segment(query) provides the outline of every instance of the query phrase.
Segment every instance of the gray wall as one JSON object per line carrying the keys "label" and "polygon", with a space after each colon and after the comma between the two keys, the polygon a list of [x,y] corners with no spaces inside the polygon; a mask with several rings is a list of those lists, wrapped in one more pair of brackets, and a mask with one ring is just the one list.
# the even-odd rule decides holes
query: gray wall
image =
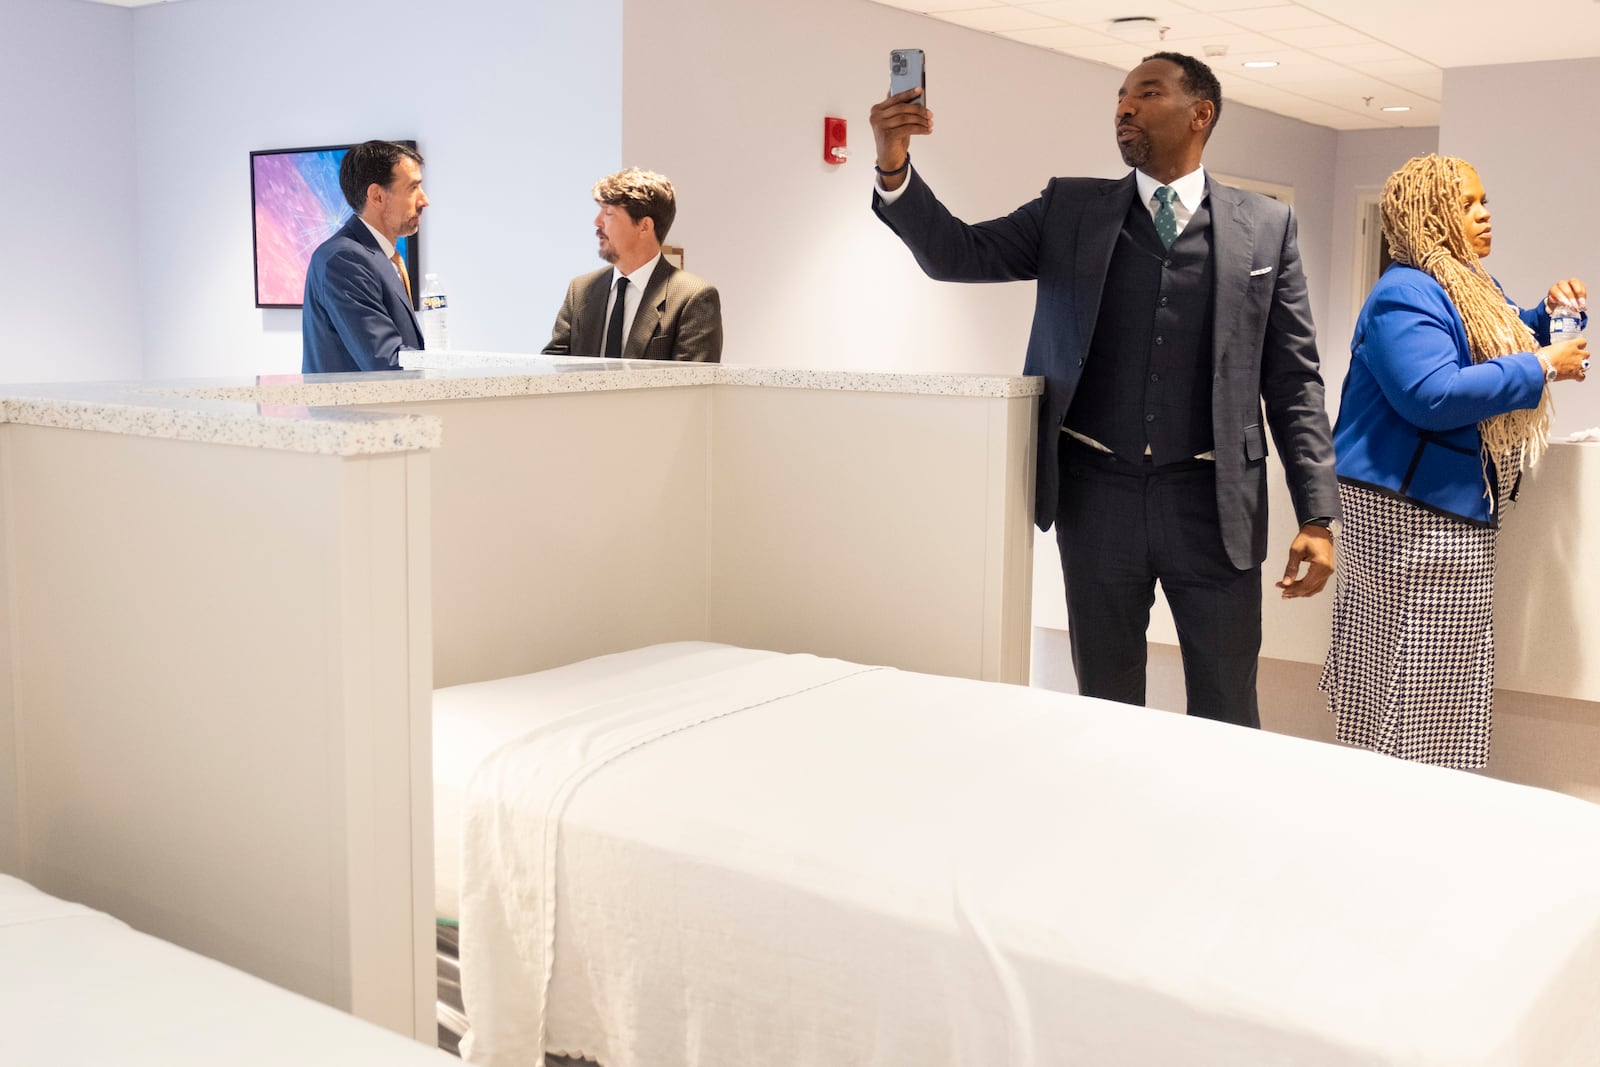
{"label": "gray wall", "polygon": [[[672,175],[682,199],[672,241],[686,246],[688,265],[723,288],[730,360],[754,364],[1016,371],[1033,306],[1031,285],[957,286],[930,283],[869,210],[872,150],[866,110],[884,90],[887,49],[914,44],[927,49],[937,133],[915,145],[916,162],[955,211],[973,220],[1003,213],[1035,195],[1050,174],[1123,174],[1109,130],[1121,73],[860,0],[814,0],[802,8],[772,0],[464,0],[447,8],[396,0],[381,15],[357,0],[193,0],[126,11],[70,0],[12,0],[25,6],[0,80],[37,106],[21,112],[23,152],[0,175],[14,190],[14,263],[26,264],[25,291],[0,286],[23,340],[0,364],[0,379],[200,376],[295,371],[299,365],[299,312],[253,308],[247,159],[250,149],[341,142],[373,136],[416,137],[429,160],[422,266],[444,273],[452,299],[452,340],[460,347],[529,351],[542,346],[569,277],[596,264],[588,189],[598,175],[634,163]],[[1335,132],[1235,105],[1226,109],[1206,159],[1212,170],[1294,186],[1308,278],[1326,355],[1342,354],[1349,336],[1348,233],[1354,217],[1351,181],[1382,175],[1413,152],[1412,138]],[[853,158],[841,168],[822,163],[820,129],[827,114],[849,119]],[[363,51],[365,41],[390,41],[389,53]],[[83,292],[95,293],[95,314],[81,308]]]}
{"label": "gray wall", "polygon": [[1363,196],[1378,197],[1388,176],[1409,158],[1438,151],[1438,127],[1342,132],[1338,135],[1333,184],[1336,191],[1333,205],[1332,248],[1328,272],[1317,287],[1325,293],[1327,315],[1318,319],[1324,374],[1330,386],[1329,412],[1337,412],[1338,386],[1349,366],[1349,344],[1357,315],[1366,295],[1366,287],[1358,283],[1358,203]]}
{"label": "gray wall", "polygon": [[190,0],[135,11],[137,147],[145,372],[150,378],[300,370],[300,312],[253,307],[248,152],[253,149],[342,143],[375,137],[415,139],[426,158],[425,187],[431,199],[420,242],[424,269],[441,272],[452,296],[452,341],[456,346],[526,350],[543,346],[569,276],[595,262],[587,188],[619,159],[621,0],[524,3],[520,0],[457,0],[448,6],[419,0],[390,0],[381,6],[350,0]]}
{"label": "gray wall", "polygon": [[[1600,160],[1592,117],[1600,103],[1600,58],[1492,67],[1463,68],[1446,72],[1444,87],[1447,102],[1440,126],[1440,152],[1465,158],[1479,171],[1489,200],[1494,231],[1493,252],[1486,264],[1511,297],[1527,307],[1541,300],[1554,280],[1579,276],[1600,296],[1600,248],[1591,179]],[[1600,425],[1600,377],[1594,383],[1562,383],[1555,389],[1556,413],[1552,429],[1556,434]],[[1572,132],[1565,147],[1556,148],[1552,134],[1564,120]],[[1588,333],[1600,343],[1599,325]]]}
{"label": "gray wall", "polygon": [[[1112,133],[1112,111],[1124,71],[1058,55],[860,0],[812,0],[803,6],[769,0],[627,0],[625,21],[625,157],[666,171],[682,189],[688,263],[722,287],[731,359],[751,364],[1019,371],[1032,309],[1032,285],[960,286],[928,282],[899,243],[869,210],[873,149],[867,110],[886,90],[888,49],[916,45],[928,52],[929,101],[936,118],[936,133],[913,144],[913,161],[952,210],[973,221],[1006,213],[1036,195],[1051,174],[1124,175]],[[1226,107],[1206,159],[1215,171],[1294,186],[1315,316],[1325,321],[1339,136],[1333,131],[1240,106]],[[821,127],[829,114],[848,119],[853,157],[839,168],[821,161]],[[671,94],[651,94],[650,87],[671,84]]]}
{"label": "gray wall", "polygon": [[0,244],[5,253],[5,279],[0,284],[0,321],[7,326],[0,347],[0,380],[134,379],[140,377],[139,314],[136,302],[139,236],[132,160],[135,146],[133,16],[128,10],[61,0],[6,0],[0,39],[0,98],[6,102],[5,149],[0,171],[0,201],[6,213]]}

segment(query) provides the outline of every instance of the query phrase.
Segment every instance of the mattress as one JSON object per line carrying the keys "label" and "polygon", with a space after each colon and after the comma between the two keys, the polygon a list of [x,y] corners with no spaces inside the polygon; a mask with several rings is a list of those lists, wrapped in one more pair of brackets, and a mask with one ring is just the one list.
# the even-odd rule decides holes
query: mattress
{"label": "mattress", "polygon": [[28,1067],[215,1067],[221,1063],[234,1067],[442,1067],[459,1062],[440,1052],[176,946],[135,931],[109,915],[54,898],[17,879],[0,874],[0,1030],[4,1035],[0,1061]]}
{"label": "mattress", "polygon": [[1338,747],[1057,693],[703,645],[678,645],[607,657],[553,672],[439,692],[437,730],[473,734],[460,810],[462,980],[474,1063],[534,1063],[541,1051],[588,1057],[608,1067],[745,1065],[1124,1064],[1467,1067],[1600,1064],[1600,808],[1566,796]]}

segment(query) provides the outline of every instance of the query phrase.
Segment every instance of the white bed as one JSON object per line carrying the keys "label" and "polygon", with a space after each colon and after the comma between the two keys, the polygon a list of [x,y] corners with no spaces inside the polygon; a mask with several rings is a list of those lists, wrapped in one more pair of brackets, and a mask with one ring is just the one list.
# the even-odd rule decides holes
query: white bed
{"label": "white bed", "polygon": [[1556,794],[1311,742],[1047,692],[701,644],[662,646],[434,694],[440,885],[449,894],[459,862],[463,979],[476,1063],[533,1064],[539,1051],[592,1057],[607,1067],[1036,1064],[1341,1067],[1361,1064],[1558,1067],[1600,1062],[1600,807]]}
{"label": "white bed", "polygon": [[305,1067],[440,1067],[459,1062],[440,1052],[176,946],[138,932],[109,915],[52,897],[17,879],[0,874],[0,1062],[18,1067]]}

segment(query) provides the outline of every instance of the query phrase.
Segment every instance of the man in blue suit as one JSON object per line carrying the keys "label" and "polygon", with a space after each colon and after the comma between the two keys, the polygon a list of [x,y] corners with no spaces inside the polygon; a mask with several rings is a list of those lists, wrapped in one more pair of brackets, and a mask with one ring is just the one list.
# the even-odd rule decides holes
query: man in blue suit
{"label": "man in blue suit", "polygon": [[1258,727],[1256,676],[1262,636],[1262,569],[1267,550],[1267,429],[1278,443],[1299,525],[1279,587],[1284,597],[1314,596],[1333,572],[1330,526],[1339,515],[1332,446],[1294,217],[1283,203],[1216,183],[1201,167],[1201,155],[1223,105],[1219,83],[1208,67],[1192,56],[1157,52],[1126,75],[1113,114],[1119,151],[1132,172],[1119,179],[1052,178],[1040,197],[1005,216],[972,226],[951,215],[909,161],[910,136],[932,132],[931,114],[916,100],[920,88],[889,97],[872,108],[879,178],[873,207],[932,278],[953,281],[1035,280],[1037,298],[1024,372],[1045,379],[1037,456],[1036,523],[1055,527],[1064,570],[1073,658],[1081,693],[1136,704],[1145,702],[1148,615],[1158,581],[1172,610],[1183,658],[1189,714]]}
{"label": "man in blue suit", "polygon": [[417,234],[422,211],[429,203],[421,184],[422,157],[410,147],[392,142],[369,141],[349,149],[340,166],[340,188],[355,214],[313,253],[307,271],[303,313],[303,374],[397,369],[400,348],[422,349],[424,345],[412,298],[412,282],[396,247],[399,239]]}

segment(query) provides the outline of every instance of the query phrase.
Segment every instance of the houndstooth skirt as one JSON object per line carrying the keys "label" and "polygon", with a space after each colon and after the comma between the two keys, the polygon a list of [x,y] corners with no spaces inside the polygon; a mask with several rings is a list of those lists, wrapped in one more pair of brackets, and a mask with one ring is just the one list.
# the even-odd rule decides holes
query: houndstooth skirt
{"label": "houndstooth skirt", "polygon": [[1404,500],[1341,482],[1339,489],[1343,522],[1333,609],[1332,639],[1318,687],[1327,693],[1340,741],[1404,759],[1457,768],[1481,768],[1489,758],[1494,680],[1493,611],[1496,531],[1418,508]]}

